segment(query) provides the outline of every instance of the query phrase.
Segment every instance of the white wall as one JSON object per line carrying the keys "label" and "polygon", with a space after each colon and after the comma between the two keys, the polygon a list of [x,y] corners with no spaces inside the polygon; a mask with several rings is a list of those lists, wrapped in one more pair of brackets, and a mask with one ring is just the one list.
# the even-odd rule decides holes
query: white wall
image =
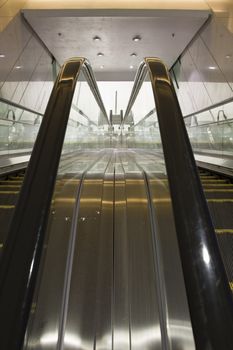
{"label": "white wall", "polygon": [[8,23],[12,20],[21,8],[34,9],[79,9],[77,8],[86,9],[153,9],[198,9],[202,10],[207,8],[208,5],[206,4],[205,0],[182,0],[135,0],[84,0],[39,0],[0,0],[0,31],[4,29]]}
{"label": "white wall", "polygon": [[183,114],[186,115],[227,99],[233,97],[233,34],[229,29],[225,18],[218,15],[214,15],[211,21],[190,46],[181,59],[181,65],[177,64],[174,69],[176,75],[178,80],[179,88],[177,91]]}
{"label": "white wall", "polygon": [[37,111],[43,113],[47,104],[53,84],[51,58],[42,46],[25,25],[22,21],[20,15],[17,15],[10,23],[0,35],[0,54],[5,56],[0,58],[0,97],[1,97]]}

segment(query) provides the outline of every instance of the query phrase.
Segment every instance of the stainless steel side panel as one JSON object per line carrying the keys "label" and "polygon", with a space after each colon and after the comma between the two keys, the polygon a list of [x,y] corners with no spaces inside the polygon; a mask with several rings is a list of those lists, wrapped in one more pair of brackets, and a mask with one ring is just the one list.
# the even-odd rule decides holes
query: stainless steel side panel
{"label": "stainless steel side panel", "polygon": [[194,350],[195,346],[186,295],[177,239],[168,182],[164,163],[159,156],[152,152],[138,152],[133,154],[134,162],[143,168],[148,179],[148,189],[151,201],[153,231],[155,242],[158,267],[160,274],[160,289],[163,309],[167,330],[167,334],[169,341],[169,345],[171,349],[189,350]]}
{"label": "stainless steel side panel", "polygon": [[80,178],[72,178],[69,183],[69,179],[57,181],[56,190],[57,194],[54,198],[54,202],[48,227],[49,235],[48,239],[44,247],[43,260],[40,271],[40,277],[36,291],[27,333],[25,348],[36,350],[44,349],[51,350],[55,348],[58,340],[60,316],[61,314],[61,308],[64,286],[64,280],[68,250],[72,217],[76,194],[80,185]]}
{"label": "stainless steel side panel", "polygon": [[[71,239],[71,230],[73,221],[75,214],[74,212],[75,204],[78,198],[81,184],[82,175],[85,170],[98,160],[100,163],[104,155],[100,152],[82,152],[74,157],[66,157],[62,163],[59,172],[62,174],[57,178],[51,209],[47,233],[47,238],[44,247],[37,285],[25,340],[24,348],[37,350],[44,349],[51,350],[56,348],[58,341],[62,322],[64,289],[66,288],[65,282],[67,262],[69,254],[69,247]],[[73,174],[75,169],[76,175]],[[105,159],[105,166],[107,164]]]}
{"label": "stainless steel side panel", "polygon": [[148,202],[145,190],[145,186],[143,177],[141,173],[131,174],[126,174],[127,211],[128,252],[129,278],[130,325],[131,349],[162,349],[161,340],[160,321],[159,317],[158,302],[155,273],[153,252],[152,243],[152,235],[149,215],[148,210]]}
{"label": "stainless steel side panel", "polygon": [[113,316],[113,322],[114,326],[113,335],[114,350],[126,350],[131,349],[131,338],[130,315],[129,277],[130,272],[129,267],[128,247],[129,247],[127,227],[127,212],[126,189],[125,177],[122,166],[118,157],[116,161],[115,174],[114,208],[114,294],[113,305],[114,309]]}

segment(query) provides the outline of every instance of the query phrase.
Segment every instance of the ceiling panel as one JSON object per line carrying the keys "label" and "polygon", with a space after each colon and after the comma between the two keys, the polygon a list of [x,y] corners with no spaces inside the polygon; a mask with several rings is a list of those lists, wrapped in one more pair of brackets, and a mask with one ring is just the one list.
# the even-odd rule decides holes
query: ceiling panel
{"label": "ceiling panel", "polygon": [[[24,15],[34,29],[61,65],[68,58],[76,56],[82,56],[87,58],[90,62],[99,80],[128,80],[133,79],[136,69],[143,57],[154,56],[159,57],[164,60],[168,67],[172,65],[198,30],[203,24],[209,15],[209,11],[175,11],[169,10],[165,11],[105,11],[82,11],[78,10],[60,11],[46,10],[42,11],[30,10],[25,10]],[[135,42],[131,39],[137,35],[141,37],[141,41]],[[100,36],[101,40],[97,42],[92,39],[96,36]],[[99,52],[103,53],[103,57],[98,57]],[[136,53],[137,57],[131,57],[132,53]]]}

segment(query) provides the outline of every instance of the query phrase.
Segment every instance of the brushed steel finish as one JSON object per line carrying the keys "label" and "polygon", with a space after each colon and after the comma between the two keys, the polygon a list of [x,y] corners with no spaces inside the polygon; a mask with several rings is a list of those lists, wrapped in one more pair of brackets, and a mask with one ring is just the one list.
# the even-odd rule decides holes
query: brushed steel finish
{"label": "brushed steel finish", "polygon": [[[65,349],[78,349],[95,348],[104,336],[101,327],[107,327],[107,339],[102,340],[109,342],[109,333],[111,338],[111,318],[108,311],[111,310],[112,284],[112,223],[108,232],[101,231],[102,219],[108,200],[103,197],[106,190],[106,181],[102,178],[108,164],[106,163],[97,164],[90,173],[88,172],[84,180],[82,194],[80,201],[80,206],[77,230],[77,238],[75,244],[75,250],[73,264],[71,284],[64,341],[63,345]],[[114,201],[109,200],[110,207]],[[102,261],[103,257],[105,260],[104,267]],[[99,328],[98,335],[95,331]],[[99,270],[101,265],[103,271]],[[104,235],[102,239],[101,235]]]}
{"label": "brushed steel finish", "polygon": [[[24,348],[28,350],[61,350],[112,349],[119,350],[136,349],[191,350],[195,349],[177,245],[175,228],[167,180],[161,159],[152,152],[125,150],[107,150],[100,152],[79,152],[75,164],[75,155],[64,163],[64,175],[58,180],[50,218],[43,260],[40,270],[40,277],[38,281]],[[157,267],[162,278],[158,279],[156,275],[154,241],[156,234],[160,252]],[[65,266],[69,259],[70,274],[69,286]],[[69,241],[73,234],[73,255],[68,248]],[[167,341],[161,335],[161,327],[166,327]],[[164,307],[164,322],[161,317],[161,306]],[[164,303],[161,303],[161,289],[164,293]],[[81,186],[82,171],[86,171]],[[77,198],[78,188],[82,189]],[[145,173],[149,181],[145,182]]]}
{"label": "brushed steel finish", "polygon": [[162,161],[162,156],[152,152],[149,153],[141,151],[133,152],[133,159],[136,164],[144,169],[145,175],[148,179],[148,184],[152,206],[152,216],[155,240],[156,248],[158,256],[158,261],[161,277],[160,281],[161,285],[163,311],[166,317],[167,333],[170,349],[194,350],[195,348],[191,322],[186,295],[177,239],[169,187],[165,166]]}
{"label": "brushed steel finish", "polygon": [[[65,157],[61,163],[59,171],[61,175],[57,179],[49,218],[49,222],[46,235],[46,240],[43,249],[42,260],[40,266],[39,275],[32,305],[28,328],[24,345],[26,349],[55,349],[58,341],[59,330],[61,330],[63,297],[65,287],[64,282],[66,279],[66,264],[69,257],[69,243],[71,236],[71,231],[72,223],[75,217],[74,207],[76,201],[80,199],[77,197],[81,184],[82,174],[97,160],[101,161],[103,156],[102,152],[80,152],[74,157]],[[75,176],[73,169],[77,170]]]}

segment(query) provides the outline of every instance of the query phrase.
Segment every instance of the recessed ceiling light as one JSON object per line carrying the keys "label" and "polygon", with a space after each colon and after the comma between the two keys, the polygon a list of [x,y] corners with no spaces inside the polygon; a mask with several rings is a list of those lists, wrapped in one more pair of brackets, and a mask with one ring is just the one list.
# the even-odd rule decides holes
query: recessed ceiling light
{"label": "recessed ceiling light", "polygon": [[230,59],[232,56],[233,55],[229,54],[225,56],[226,59]]}
{"label": "recessed ceiling light", "polygon": [[21,69],[23,67],[19,65],[18,65],[14,67],[16,68],[14,69]]}
{"label": "recessed ceiling light", "polygon": [[132,65],[131,64],[129,68],[132,69],[135,67]]}
{"label": "recessed ceiling light", "polygon": [[135,36],[131,39],[135,42],[137,42],[141,40],[142,39],[141,36],[137,35]]}
{"label": "recessed ceiling light", "polygon": [[104,56],[104,54],[100,52],[96,54],[98,55],[96,56],[100,57]]}
{"label": "recessed ceiling light", "polygon": [[136,53],[133,53],[129,56],[134,57],[138,56],[137,55]]}
{"label": "recessed ceiling light", "polygon": [[101,64],[100,69],[103,69],[104,67],[104,65],[102,65]]}
{"label": "recessed ceiling light", "polygon": [[6,56],[4,54],[0,54],[0,58],[4,58]]}
{"label": "recessed ceiling light", "polygon": [[209,66],[208,69],[211,70],[216,70],[216,67],[214,66]]}
{"label": "recessed ceiling light", "polygon": [[101,39],[99,36],[95,36],[94,35],[93,40],[97,42],[102,40]]}

